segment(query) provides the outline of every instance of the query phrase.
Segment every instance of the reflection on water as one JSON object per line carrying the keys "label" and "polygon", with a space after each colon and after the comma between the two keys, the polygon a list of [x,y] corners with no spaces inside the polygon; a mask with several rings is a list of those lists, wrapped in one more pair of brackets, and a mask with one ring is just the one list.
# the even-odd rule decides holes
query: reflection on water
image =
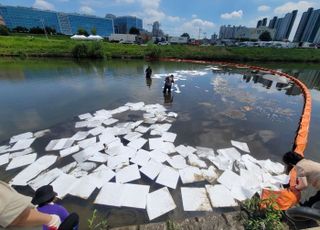
{"label": "reflection on water", "polygon": [[164,101],[164,105],[165,105],[169,106],[172,105],[173,101],[173,96],[174,98],[173,93],[163,93]]}
{"label": "reflection on water", "polygon": [[319,126],[320,117],[320,69],[318,65],[317,68],[308,67],[304,68],[295,68],[289,69],[285,67],[282,70],[296,77],[304,83],[311,91],[312,100],[312,104],[311,125],[309,131],[309,142],[305,154],[306,156],[315,160],[320,161],[320,156],[319,152],[320,146],[319,138],[320,134],[320,124]]}
{"label": "reflection on water", "polygon": [[[303,98],[300,90],[291,82],[278,78],[252,73],[248,70],[229,69],[219,72],[205,71],[206,66],[187,63],[147,63],[143,61],[125,61],[121,60],[102,62],[75,62],[68,60],[40,60],[13,61],[9,59],[0,60],[0,142],[8,140],[12,135],[27,131],[34,131],[47,128],[53,129],[50,136],[43,138],[35,147],[38,154],[43,154],[43,147],[48,143],[50,139],[68,137],[75,132],[74,127],[74,117],[82,113],[91,112],[101,109],[113,109],[128,102],[135,102],[142,101],[148,104],[160,103],[179,114],[170,131],[178,134],[174,145],[185,144],[193,146],[200,146],[211,147],[215,149],[229,147],[231,139],[248,142],[253,155],[257,158],[279,160],[283,154],[292,146],[303,105]],[[87,201],[72,197],[68,197],[61,202],[71,210],[79,210],[83,225],[92,211],[95,207],[106,216],[111,226],[148,222],[146,211],[123,208],[114,208],[92,205],[95,194]],[[281,66],[275,67],[296,76],[307,84],[312,91],[313,101],[313,112],[311,134],[308,150],[309,156],[317,159],[319,146],[317,139],[320,132],[318,122],[320,117],[319,70],[287,69]],[[148,64],[152,65],[153,73],[167,74],[177,72],[184,77],[175,81],[181,93],[177,94],[174,89],[171,94],[162,94],[163,79],[145,79],[144,72]],[[193,214],[183,212],[179,188],[171,193],[179,207],[173,212],[154,221],[159,221],[171,218],[182,218]],[[6,172],[1,168],[0,178],[7,181],[20,170]],[[202,72],[202,76],[192,76],[181,70],[198,70]],[[125,119],[130,120],[135,119],[135,114],[129,114]],[[161,187],[156,184],[152,184],[152,191]],[[148,179],[143,178],[141,183]]]}
{"label": "reflection on water", "polygon": [[151,88],[152,82],[152,78],[146,78],[146,85],[150,88]]}

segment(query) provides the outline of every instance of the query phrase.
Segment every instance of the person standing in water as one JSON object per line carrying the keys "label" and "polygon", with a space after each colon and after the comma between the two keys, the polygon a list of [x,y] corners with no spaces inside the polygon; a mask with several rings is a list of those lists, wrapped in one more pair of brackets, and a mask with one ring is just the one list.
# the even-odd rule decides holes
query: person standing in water
{"label": "person standing in water", "polygon": [[165,79],[165,83],[164,86],[163,93],[166,93],[167,89],[169,94],[170,92],[171,94],[171,89],[172,85],[174,82],[174,77],[173,75],[169,75],[171,76],[167,76]]}
{"label": "person standing in water", "polygon": [[147,78],[151,78],[152,72],[152,70],[150,66],[149,65],[145,71],[146,77]]}

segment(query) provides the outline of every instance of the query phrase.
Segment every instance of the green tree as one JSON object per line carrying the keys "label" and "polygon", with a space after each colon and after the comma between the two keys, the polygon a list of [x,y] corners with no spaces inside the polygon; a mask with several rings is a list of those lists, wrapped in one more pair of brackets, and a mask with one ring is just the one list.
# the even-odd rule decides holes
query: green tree
{"label": "green tree", "polygon": [[91,30],[91,34],[93,35],[97,35],[97,30],[94,26]]}
{"label": "green tree", "polygon": [[259,36],[259,40],[264,41],[271,41],[272,39],[270,32],[266,31],[265,31]]}
{"label": "green tree", "polygon": [[51,34],[56,34],[56,30],[54,28],[46,26],[45,29],[47,33],[53,35]]}
{"label": "green tree", "polygon": [[138,29],[135,27],[131,27],[129,31],[129,34],[132,34],[139,35],[140,33],[139,29]]}
{"label": "green tree", "polygon": [[79,28],[77,32],[78,35],[83,35],[88,36],[89,35],[87,31],[85,29],[81,28]]}
{"label": "green tree", "polygon": [[190,38],[190,35],[188,33],[184,33],[179,37],[187,37],[189,41]]}
{"label": "green tree", "polygon": [[30,27],[29,33],[34,34],[44,34],[44,30],[42,28],[38,27],[32,27],[31,29]]}
{"label": "green tree", "polygon": [[12,29],[13,32],[22,33],[28,33],[29,31],[26,27],[18,26]]}
{"label": "green tree", "polygon": [[0,35],[7,36],[9,35],[9,31],[7,27],[3,25],[0,25]]}

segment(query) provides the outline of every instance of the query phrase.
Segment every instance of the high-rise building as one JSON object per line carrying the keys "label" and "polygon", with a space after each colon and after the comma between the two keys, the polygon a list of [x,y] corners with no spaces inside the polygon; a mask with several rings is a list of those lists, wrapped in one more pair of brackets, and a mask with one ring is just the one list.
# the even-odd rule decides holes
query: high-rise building
{"label": "high-rise building", "polygon": [[320,44],[320,28],[319,28],[314,40],[313,43]]}
{"label": "high-rise building", "polygon": [[6,25],[9,29],[13,29],[19,26],[29,29],[34,27],[38,27],[42,28],[46,27],[50,27],[60,33],[68,35],[76,34],[79,28],[85,29],[89,34],[92,29],[95,29],[97,34],[103,36],[109,36],[113,31],[113,20],[111,19],[87,15],[73,14],[57,12],[53,11],[41,10],[33,8],[22,7],[8,6],[4,6],[0,5],[0,16],[2,16]]}
{"label": "high-rise building", "polygon": [[267,24],[267,18],[263,18],[263,19],[258,21],[257,24],[256,28],[258,28],[262,26],[265,27]]}
{"label": "high-rise building", "polygon": [[262,25],[260,25],[265,27],[267,24],[267,18],[263,18],[262,21]]}
{"label": "high-rise building", "polygon": [[290,13],[288,13],[282,18],[280,18],[276,21],[275,26],[276,32],[275,36],[275,40],[282,41],[282,40],[286,40],[289,38],[295,19],[297,14],[297,10],[295,10]]}
{"label": "high-rise building", "polygon": [[269,21],[269,26],[268,27],[272,29],[275,28],[275,24],[278,18],[277,16],[274,17],[272,17],[274,18]]}
{"label": "high-rise building", "polygon": [[305,28],[304,32],[300,41],[303,42],[308,42],[312,43],[316,39],[318,32],[320,28],[320,9],[312,11],[312,12],[308,21]]}
{"label": "high-rise building", "polygon": [[152,36],[155,37],[161,37],[163,36],[163,32],[160,28],[160,23],[157,21],[155,21],[152,26]]}
{"label": "high-rise building", "polygon": [[114,23],[115,33],[122,34],[127,34],[131,31],[129,30],[134,27],[135,28],[139,30],[142,30],[143,28],[142,24],[142,19],[132,16],[120,16],[122,17],[117,17],[114,19]]}
{"label": "high-rise building", "polygon": [[260,28],[258,27],[262,26],[262,20],[259,20],[257,23],[257,24],[256,28]]}
{"label": "high-rise building", "polygon": [[219,36],[220,39],[233,39],[235,38],[235,34],[236,28],[237,27],[233,26],[230,25],[226,26],[225,25],[220,27]]}
{"label": "high-rise building", "polygon": [[233,26],[227,25],[229,26],[221,26],[220,29],[219,38],[222,39],[243,39],[254,40],[258,40],[261,34],[267,31],[268,32],[269,32],[271,37],[273,37],[275,32],[275,30],[264,26],[260,26],[259,28],[250,28],[243,26]]}
{"label": "high-rise building", "polygon": [[313,11],[313,8],[309,8],[306,12],[303,13],[297,29],[296,33],[294,37],[293,42],[302,42],[302,38],[304,33],[305,33],[307,26],[308,23],[311,15]]}

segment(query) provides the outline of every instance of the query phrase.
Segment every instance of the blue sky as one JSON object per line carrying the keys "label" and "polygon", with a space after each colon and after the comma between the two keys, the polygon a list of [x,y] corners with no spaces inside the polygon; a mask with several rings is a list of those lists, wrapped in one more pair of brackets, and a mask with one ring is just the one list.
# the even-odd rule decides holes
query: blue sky
{"label": "blue sky", "polygon": [[117,15],[115,16],[131,15],[139,17],[143,19],[145,29],[150,30],[151,28],[150,24],[155,21],[160,21],[161,29],[166,33],[173,35],[180,35],[184,32],[187,32],[194,37],[198,38],[200,29],[200,37],[209,37],[214,33],[218,33],[220,25],[243,25],[251,27],[256,25],[258,19],[265,17],[282,16],[286,13],[296,9],[300,10],[293,31],[296,28],[303,11],[310,7],[320,8],[320,0],[314,0],[293,1],[283,0],[0,0],[0,4],[7,5],[18,5],[58,11],[91,14],[104,17],[108,12]]}

